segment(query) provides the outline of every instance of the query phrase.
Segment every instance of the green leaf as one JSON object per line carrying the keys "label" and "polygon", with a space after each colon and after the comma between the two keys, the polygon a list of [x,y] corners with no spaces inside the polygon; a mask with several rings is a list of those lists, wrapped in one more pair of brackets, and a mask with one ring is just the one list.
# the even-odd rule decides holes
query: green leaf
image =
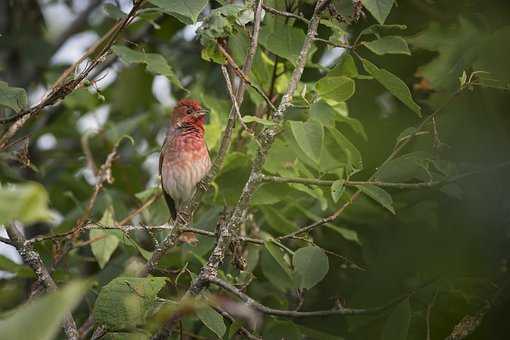
{"label": "green leaf", "polygon": [[408,338],[408,334],[411,320],[411,309],[409,299],[406,299],[395,307],[387,319],[384,325],[382,332],[381,340],[405,340]]}
{"label": "green leaf", "polygon": [[394,2],[394,0],[361,0],[363,5],[373,16],[380,24],[384,24],[384,23],[390,12]]}
{"label": "green leaf", "polygon": [[272,320],[269,326],[264,330],[263,337],[264,340],[299,340],[303,338],[301,333],[297,325],[289,321]]}
{"label": "green leaf", "polygon": [[117,277],[102,288],[96,300],[93,314],[95,319],[98,324],[104,324],[108,330],[119,330],[132,329],[145,323],[148,312],[154,306],[158,292],[164,287],[167,278],[161,277],[140,278],[128,277]]}
{"label": "green leaf", "polygon": [[106,14],[110,17],[117,20],[122,18],[126,16],[127,14],[123,12],[120,8],[113,4],[108,3],[104,5],[103,8]]}
{"label": "green leaf", "polygon": [[393,205],[393,201],[391,195],[381,188],[377,186],[370,184],[365,184],[363,185],[357,185],[356,187],[368,196],[374,200],[394,214],[395,212]]}
{"label": "green leaf", "polygon": [[335,127],[335,122],[345,123],[355,132],[362,136],[366,141],[367,136],[363,126],[359,120],[349,117],[347,111],[347,107],[345,103],[339,103],[332,105],[324,100],[320,100],[310,105],[310,118],[318,121],[326,127]]}
{"label": "green leaf", "polygon": [[300,149],[308,158],[312,160],[318,165],[320,161],[320,157],[322,150],[324,142],[324,130],[321,124],[315,121],[299,122],[301,121],[289,121],[290,128],[293,136],[296,142]]}
{"label": "green leaf", "polygon": [[205,326],[215,333],[219,339],[223,337],[226,331],[226,327],[222,315],[218,313],[218,312],[208,305],[205,306],[196,310],[195,313],[199,319],[203,322]]}
{"label": "green leaf", "polygon": [[261,30],[259,38],[260,44],[273,53],[288,60],[295,65],[303,44],[305,36],[304,32],[300,29],[278,21],[276,21],[271,24],[266,24]]}
{"label": "green leaf", "polygon": [[22,305],[11,312],[9,317],[0,320],[0,334],[3,339],[44,340],[48,340],[55,339],[60,329],[66,314],[76,307],[87,290],[88,285],[83,282],[74,282],[57,291],[47,294],[28,303]]}
{"label": "green leaf", "polygon": [[[119,243],[119,239],[115,234],[108,230],[98,229],[92,229],[89,235],[89,239],[91,242],[91,249],[100,267],[103,268],[110,259],[111,255],[113,254],[117,247]],[[99,223],[100,226],[113,227],[115,224],[113,217],[113,209],[110,205],[105,211]]]}
{"label": "green leaf", "polygon": [[389,54],[402,54],[411,55],[407,42],[403,38],[399,36],[386,36],[379,39],[368,42],[364,41],[362,44],[376,54],[380,55]]}
{"label": "green leaf", "polygon": [[137,332],[130,333],[122,332],[113,332],[105,334],[104,337],[101,337],[101,340],[148,340],[150,339],[149,335],[143,333]]}
{"label": "green leaf", "polygon": [[313,287],[323,279],[329,271],[329,261],[327,256],[321,248],[314,246],[310,246],[301,248],[296,251],[293,258],[293,264],[296,272],[298,273],[301,280],[300,284],[300,288],[309,289]]}
{"label": "green leaf", "polygon": [[208,2],[207,0],[150,0],[151,3],[161,8],[164,12],[169,14],[175,17],[179,20],[185,24],[192,24],[196,22],[200,13],[207,6]]}
{"label": "green leaf", "polygon": [[360,37],[366,35],[374,35],[378,38],[380,38],[380,34],[387,31],[394,30],[406,30],[408,26],[404,25],[400,25],[396,24],[386,25],[374,24],[364,29],[360,32],[358,37]]}
{"label": "green leaf", "polygon": [[0,107],[3,106],[8,107],[17,112],[20,111],[26,107],[28,102],[28,98],[26,93],[24,89],[15,87],[9,87],[7,82],[0,81]]}
{"label": "green leaf", "polygon": [[32,269],[28,266],[16,263],[11,260],[3,255],[0,255],[0,270],[15,274],[17,277],[26,278],[31,278],[35,275]]}
{"label": "green leaf", "polygon": [[40,221],[49,221],[51,218],[51,212],[48,207],[48,194],[43,186],[34,182],[9,186],[0,186],[0,224],[6,224],[15,220],[28,224]]}
{"label": "green leaf", "polygon": [[341,149],[346,155],[349,162],[350,169],[347,169],[351,172],[357,172],[363,168],[363,163],[362,159],[361,154],[357,148],[338,130],[334,128],[327,128],[327,131],[332,135],[334,139]]}
{"label": "green leaf", "polygon": [[432,161],[432,155],[424,152],[414,152],[395,158],[382,167],[378,169],[375,175],[375,179],[380,181],[395,182],[403,182],[419,178],[428,178],[428,169],[429,165]]}
{"label": "green leaf", "polygon": [[124,46],[116,45],[112,47],[112,51],[126,64],[141,63],[146,65],[146,70],[154,74],[160,74],[168,77],[171,82],[175,85],[184,90],[184,88],[175,74],[173,70],[170,66],[166,60],[162,55],[155,53],[146,53],[134,50]]}
{"label": "green leaf", "polygon": [[349,99],[355,92],[355,83],[352,79],[345,76],[329,76],[329,75],[317,81],[316,88],[318,93],[320,97],[338,102],[343,102]]}
{"label": "green leaf", "polygon": [[278,245],[276,245],[275,241],[271,240],[264,242],[265,249],[267,250],[276,261],[284,272],[291,277],[291,271],[290,266],[286,259],[285,258],[285,254]]}
{"label": "green leaf", "polygon": [[344,53],[335,67],[328,72],[328,76],[346,76],[352,78],[356,78],[359,74],[356,65],[352,56],[350,53]]}
{"label": "green leaf", "polygon": [[419,116],[421,117],[421,110],[420,106],[415,103],[412,97],[409,89],[405,83],[396,76],[390,72],[384,69],[378,67],[366,59],[362,59],[363,66],[367,72],[371,75],[380,83],[392,94]]}
{"label": "green leaf", "polygon": [[290,220],[286,218],[282,212],[275,208],[271,206],[260,207],[261,212],[262,212],[267,223],[275,231],[280,234],[286,234],[291,232],[296,229],[296,225]]}
{"label": "green leaf", "polygon": [[266,279],[279,291],[285,291],[294,288],[293,278],[290,273],[290,270],[286,264],[288,271],[283,269],[267,249],[264,247],[260,254],[260,266],[263,274]]}
{"label": "green leaf", "polygon": [[243,122],[247,123],[251,123],[253,122],[267,126],[271,126],[276,124],[274,122],[267,119],[261,118],[254,116],[248,115],[242,117]]}
{"label": "green leaf", "polygon": [[345,185],[344,187],[345,182],[346,181],[342,179],[334,182],[333,183],[331,186],[331,195],[334,202],[337,203],[345,191]]}

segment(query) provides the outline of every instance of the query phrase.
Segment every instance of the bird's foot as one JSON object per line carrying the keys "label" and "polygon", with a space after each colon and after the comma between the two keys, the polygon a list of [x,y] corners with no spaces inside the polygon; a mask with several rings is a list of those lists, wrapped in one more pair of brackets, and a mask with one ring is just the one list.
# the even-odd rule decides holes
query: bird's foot
{"label": "bird's foot", "polygon": [[189,219],[189,214],[183,211],[178,211],[175,220],[175,222],[185,224]]}
{"label": "bird's foot", "polygon": [[207,180],[203,179],[199,181],[198,186],[202,191],[207,192],[209,189],[209,184],[205,181]]}

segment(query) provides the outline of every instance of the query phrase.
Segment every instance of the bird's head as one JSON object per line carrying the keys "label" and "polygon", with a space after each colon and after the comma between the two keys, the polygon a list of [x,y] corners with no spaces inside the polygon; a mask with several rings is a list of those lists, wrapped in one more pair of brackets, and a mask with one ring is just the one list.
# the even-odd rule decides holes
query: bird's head
{"label": "bird's head", "polygon": [[179,127],[188,124],[197,126],[203,128],[205,121],[205,116],[209,111],[203,108],[202,108],[199,101],[192,99],[181,99],[177,104],[173,111],[171,119],[172,125],[175,127]]}

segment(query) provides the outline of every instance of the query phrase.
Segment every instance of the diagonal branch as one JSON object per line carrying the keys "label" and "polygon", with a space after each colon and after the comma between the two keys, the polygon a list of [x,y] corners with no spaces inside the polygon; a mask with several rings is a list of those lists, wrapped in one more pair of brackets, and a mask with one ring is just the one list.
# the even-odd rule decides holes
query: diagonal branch
{"label": "diagonal branch", "polygon": [[[0,150],[5,149],[9,144],[9,140],[33,117],[37,116],[43,109],[56,103],[80,87],[82,82],[93,69],[103,61],[110,48],[115,42],[123,29],[133,20],[138,10],[146,0],[137,0],[134,4],[131,10],[127,16],[115,24],[105,35],[86,51],[82,57],[75,63],[65,70],[42,100],[36,105],[13,116],[1,119],[0,123],[4,124],[13,122],[6,131],[0,138]],[[80,64],[87,58],[96,53],[98,54],[85,69],[78,75],[72,79],[68,79]]]}
{"label": "diagonal branch", "polygon": [[[35,251],[31,244],[27,243],[25,237],[18,228],[15,223],[7,226],[6,230],[13,244],[20,254],[24,262],[32,268],[36,274],[37,280],[43,284],[47,291],[54,291],[58,288],[41,258],[38,252]],[[76,324],[71,313],[67,313],[64,320],[64,331],[68,339],[73,340],[78,340],[78,332]]]}
{"label": "diagonal branch", "polygon": [[[237,116],[234,104],[231,109],[218,152],[209,172],[202,181],[205,185],[198,187],[191,201],[186,205],[183,216],[187,216],[187,220],[181,221],[177,221],[177,227],[172,229],[166,237],[154,251],[141,273],[141,276],[146,276],[155,269],[156,265],[163,256],[175,243],[178,237],[181,228],[189,224],[195,211],[198,209],[201,199],[205,191],[204,190],[219,172],[231,144],[232,135]],[[254,10],[255,16],[250,46],[243,65],[242,71],[246,74],[250,72],[258,45],[258,38],[261,22],[262,0],[258,0],[254,5]],[[240,82],[236,93],[236,97],[238,105],[242,104],[246,87],[246,82]]]}
{"label": "diagonal branch", "polygon": [[312,42],[317,33],[317,30],[320,18],[320,14],[324,7],[330,2],[322,0],[317,2],[314,11],[303,46],[299,55],[296,68],[293,72],[288,88],[277,109],[272,116],[273,120],[278,124],[269,128],[264,129],[261,135],[261,145],[258,149],[257,156],[253,163],[251,172],[248,180],[245,185],[240,198],[234,210],[227,223],[222,223],[219,227],[219,236],[214,249],[207,262],[202,268],[199,275],[188,290],[188,294],[195,295],[199,294],[207,284],[211,278],[215,278],[219,267],[223,260],[226,252],[241,223],[244,221],[245,217],[251,197],[257,186],[257,179],[260,174],[268,152],[278,132],[280,131],[284,113],[291,103],[292,98],[302,74]]}
{"label": "diagonal branch", "polygon": [[251,81],[246,74],[246,73],[241,70],[232,57],[221,44],[217,44],[220,51],[226,59],[228,64],[231,66],[234,71],[239,77],[243,81],[257,92],[266,102],[272,110],[276,109],[271,101],[262,89]]}
{"label": "diagonal branch", "polygon": [[223,76],[224,76],[229,95],[236,113],[238,121],[245,131],[252,136],[255,142],[260,145],[257,138],[251,130],[244,122],[242,119],[242,116],[239,107],[239,105],[233,91],[232,87],[232,83],[226,67],[222,64],[221,68]]}

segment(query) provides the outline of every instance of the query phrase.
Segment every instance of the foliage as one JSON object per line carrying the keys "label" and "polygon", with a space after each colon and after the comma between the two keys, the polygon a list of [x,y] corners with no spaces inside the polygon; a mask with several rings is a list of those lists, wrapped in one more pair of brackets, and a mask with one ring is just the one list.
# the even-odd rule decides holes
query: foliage
{"label": "foliage", "polygon": [[[148,0],[120,32],[88,77],[75,88],[60,88],[65,98],[30,117],[14,135],[4,140],[17,120],[9,118],[37,107],[40,89],[50,89],[69,65],[52,58],[61,46],[59,32],[52,31],[51,0],[31,7],[9,3],[8,21],[0,9],[0,25],[8,25],[0,37],[0,164],[0,228],[23,224],[22,244],[13,244],[21,254],[38,254],[60,289],[27,302],[31,292],[44,291],[34,259],[22,264],[0,255],[0,303],[0,333],[14,339],[64,339],[67,335],[57,329],[69,309],[80,327],[92,316],[106,339],[148,339],[173,317],[180,319],[171,338],[178,339],[180,326],[183,334],[200,338],[243,339],[248,331],[265,339],[402,339],[444,339],[471,317],[479,317],[479,327],[470,331],[469,339],[498,339],[509,333],[506,317],[509,207],[508,150],[510,146],[507,106],[510,77],[507,1],[476,2],[469,1],[433,2],[381,0],[336,0],[324,10],[291,101],[280,120],[270,106],[279,107],[299,62],[316,1],[304,0],[265,0],[259,39],[240,112],[242,123],[233,126],[231,147],[186,230],[195,233],[197,242],[186,233],[157,262],[151,276],[142,277],[144,266],[174,230],[167,224],[169,216],[159,185],[157,160],[174,101],[184,97],[198,98],[210,112],[205,134],[212,159],[219,155],[232,104],[220,67],[226,67],[236,89],[243,81],[239,75],[249,52],[257,1]],[[247,210],[229,236],[237,241],[219,250],[227,251],[216,277],[228,286],[207,283],[192,302],[188,290],[202,276],[213,252],[220,228],[245,203]],[[76,31],[103,36],[118,22],[128,18],[129,7],[98,1],[97,7]],[[63,79],[71,82],[96,59],[93,52]],[[292,314],[310,311],[326,311],[319,318]],[[32,18],[21,31],[18,24],[24,16]],[[364,315],[341,315],[353,307]],[[93,285],[74,283],[85,276]],[[64,7],[79,1],[58,1]]]}

